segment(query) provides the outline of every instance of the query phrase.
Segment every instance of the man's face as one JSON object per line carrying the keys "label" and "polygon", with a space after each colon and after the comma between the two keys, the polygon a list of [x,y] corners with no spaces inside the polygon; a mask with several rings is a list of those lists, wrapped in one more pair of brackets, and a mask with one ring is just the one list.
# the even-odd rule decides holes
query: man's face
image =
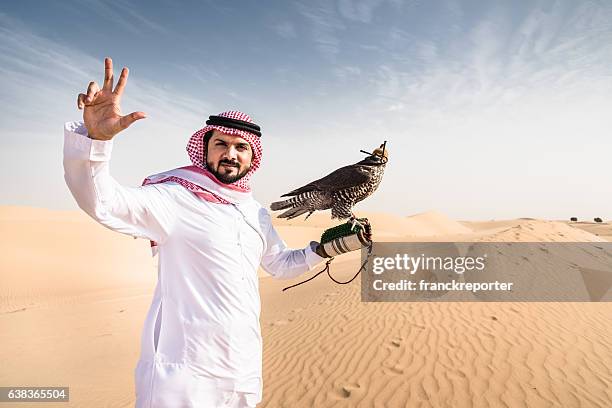
{"label": "man's face", "polygon": [[230,184],[242,178],[250,170],[253,153],[248,141],[238,136],[230,135],[214,130],[213,134],[209,140],[206,157],[206,163],[208,168],[220,182]]}

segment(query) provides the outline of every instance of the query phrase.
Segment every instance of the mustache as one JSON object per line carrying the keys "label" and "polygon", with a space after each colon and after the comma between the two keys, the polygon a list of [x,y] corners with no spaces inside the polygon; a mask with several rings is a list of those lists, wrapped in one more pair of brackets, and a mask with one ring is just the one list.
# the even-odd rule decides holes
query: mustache
{"label": "mustache", "polygon": [[238,168],[239,167],[239,163],[232,161],[226,160],[222,160],[219,162],[219,166],[223,164],[227,164],[226,165]]}

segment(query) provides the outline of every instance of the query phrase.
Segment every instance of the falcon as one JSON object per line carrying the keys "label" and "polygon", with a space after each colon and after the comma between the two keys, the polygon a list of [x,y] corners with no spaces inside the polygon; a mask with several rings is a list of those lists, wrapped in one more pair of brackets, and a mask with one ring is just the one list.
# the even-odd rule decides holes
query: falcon
{"label": "falcon", "polygon": [[355,223],[356,218],[353,213],[353,206],[372,194],[379,187],[388,159],[388,153],[385,142],[375,149],[372,153],[360,151],[369,155],[366,158],[354,164],[342,167],[321,178],[283,195],[280,197],[292,197],[283,201],[273,202],[270,207],[272,211],[287,210],[277,217],[291,219],[307,213],[306,220],[314,211],[331,209],[332,219],[350,219]]}

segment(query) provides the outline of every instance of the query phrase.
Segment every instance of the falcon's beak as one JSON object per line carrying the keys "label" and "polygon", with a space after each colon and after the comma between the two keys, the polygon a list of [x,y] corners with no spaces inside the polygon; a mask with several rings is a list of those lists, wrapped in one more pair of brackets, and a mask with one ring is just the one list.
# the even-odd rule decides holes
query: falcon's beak
{"label": "falcon's beak", "polygon": [[373,152],[369,152],[364,150],[360,150],[360,153],[361,152],[370,156],[371,156],[371,160],[377,160],[375,161],[381,160],[385,163],[387,162],[388,158],[388,150],[386,150],[386,145],[387,141],[383,141],[385,142],[379,146],[381,147],[375,149]]}

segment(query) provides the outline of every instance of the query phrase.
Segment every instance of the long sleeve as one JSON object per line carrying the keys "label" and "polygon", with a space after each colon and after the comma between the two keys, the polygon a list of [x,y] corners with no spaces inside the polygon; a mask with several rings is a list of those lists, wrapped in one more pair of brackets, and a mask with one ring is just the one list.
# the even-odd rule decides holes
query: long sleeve
{"label": "long sleeve", "polygon": [[267,242],[267,249],[262,259],[261,265],[263,269],[277,279],[290,279],[298,276],[312,269],[325,259],[315,252],[317,242],[311,241],[308,246],[302,249],[290,249],[278,234],[274,227],[271,225],[266,236]]}
{"label": "long sleeve", "polygon": [[141,187],[123,187],[110,175],[109,166],[113,142],[90,139],[87,135],[87,130],[82,122],[66,122],[64,130],[64,154],[63,161],[65,181],[80,208],[95,220],[110,229],[118,232],[161,242],[169,235],[176,218],[175,203],[167,189],[156,185],[149,185]]}

